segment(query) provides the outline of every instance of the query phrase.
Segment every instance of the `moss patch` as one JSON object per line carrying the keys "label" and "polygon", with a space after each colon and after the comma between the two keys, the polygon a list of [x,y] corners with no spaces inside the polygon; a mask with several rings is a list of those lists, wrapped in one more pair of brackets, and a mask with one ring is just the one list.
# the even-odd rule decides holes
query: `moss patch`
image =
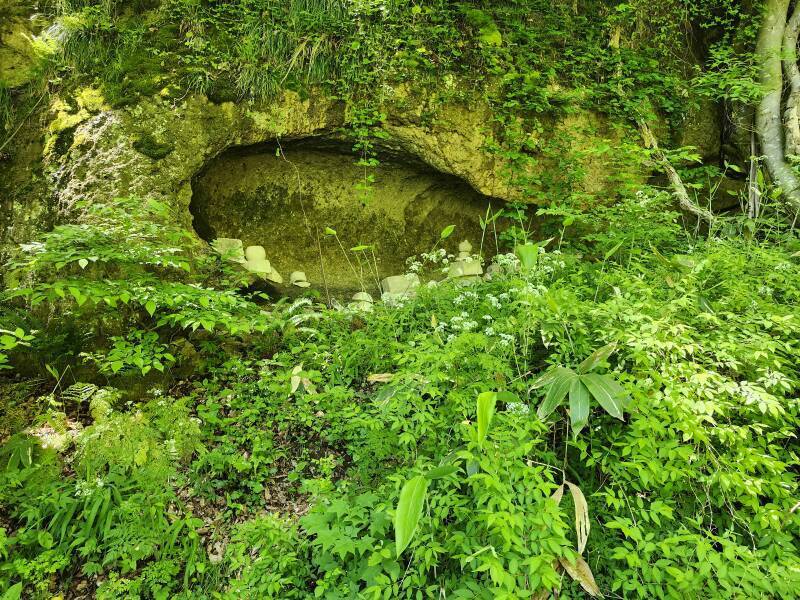
{"label": "moss patch", "polygon": [[175,149],[175,145],[168,142],[161,142],[148,133],[144,133],[134,140],[132,145],[138,152],[155,160],[160,160],[172,153]]}

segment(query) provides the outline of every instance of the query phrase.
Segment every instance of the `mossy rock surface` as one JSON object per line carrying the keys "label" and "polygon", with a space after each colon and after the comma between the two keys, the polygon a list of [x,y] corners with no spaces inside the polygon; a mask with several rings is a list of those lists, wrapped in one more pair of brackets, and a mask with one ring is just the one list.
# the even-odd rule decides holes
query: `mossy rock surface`
{"label": "mossy rock surface", "polygon": [[138,152],[155,160],[159,160],[164,158],[170,154],[175,150],[175,144],[168,142],[160,142],[153,136],[147,133],[143,133],[139,138],[133,141],[133,146]]}

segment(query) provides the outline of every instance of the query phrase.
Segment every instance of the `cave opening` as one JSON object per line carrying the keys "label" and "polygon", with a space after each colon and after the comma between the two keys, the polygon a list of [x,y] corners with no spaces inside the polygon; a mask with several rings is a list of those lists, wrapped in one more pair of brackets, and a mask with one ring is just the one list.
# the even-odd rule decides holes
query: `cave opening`
{"label": "cave opening", "polygon": [[[412,155],[382,148],[378,166],[366,168],[357,164],[351,145],[334,139],[308,138],[301,140],[231,148],[210,161],[193,179],[190,209],[196,234],[209,242],[216,238],[240,238],[245,246],[258,245],[265,247],[268,259],[288,284],[289,273],[302,270],[313,286],[341,292],[376,287],[374,270],[380,278],[405,272],[408,258],[442,247],[455,255],[459,242],[466,240],[487,258],[497,253],[494,231],[482,231],[481,218],[501,208],[504,201],[482,195],[458,177],[439,172]],[[442,242],[439,234],[450,225],[456,226],[452,235]],[[365,178],[374,178],[365,197]],[[369,246],[369,251],[354,252],[350,249]],[[336,237],[324,232],[334,230]]]}

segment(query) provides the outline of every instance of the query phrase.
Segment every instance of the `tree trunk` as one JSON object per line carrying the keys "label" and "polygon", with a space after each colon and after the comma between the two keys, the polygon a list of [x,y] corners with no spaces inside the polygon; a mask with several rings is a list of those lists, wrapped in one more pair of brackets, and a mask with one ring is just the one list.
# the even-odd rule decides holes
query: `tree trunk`
{"label": "tree trunk", "polygon": [[780,187],[787,202],[796,210],[800,210],[800,180],[785,159],[781,106],[783,82],[781,54],[789,4],[789,0],[766,0],[764,18],[758,38],[756,53],[760,63],[760,82],[764,90],[764,94],[756,112],[756,126],[767,168],[775,183]]}
{"label": "tree trunk", "polygon": [[786,138],[785,155],[800,155],[800,68],[797,62],[798,58],[797,54],[798,34],[800,30],[800,2],[796,2],[791,17],[787,23],[783,39],[783,67],[790,89],[784,114],[785,132]]}

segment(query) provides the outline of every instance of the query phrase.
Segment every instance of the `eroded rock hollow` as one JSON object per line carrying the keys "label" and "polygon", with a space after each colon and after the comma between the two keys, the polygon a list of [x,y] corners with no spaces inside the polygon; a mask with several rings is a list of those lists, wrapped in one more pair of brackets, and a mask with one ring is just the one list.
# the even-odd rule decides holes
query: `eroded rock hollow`
{"label": "eroded rock hollow", "polygon": [[[452,253],[461,239],[468,239],[478,251],[483,234],[479,221],[489,207],[497,211],[503,202],[483,195],[457,177],[437,171],[410,155],[402,153],[382,153],[380,164],[374,168],[359,167],[349,145],[313,137],[277,147],[270,143],[230,149],[211,161],[193,180],[191,209],[195,231],[206,240],[223,237],[239,238],[246,245],[263,245],[273,266],[285,277],[292,271],[304,271],[313,285],[342,291],[360,288],[363,280],[370,288],[376,278],[367,261],[376,266],[379,278],[404,272],[407,258],[430,250],[438,243],[442,229],[454,224],[455,232],[443,244]],[[488,231],[485,250],[493,254],[494,242],[489,243]],[[365,177],[375,177],[365,195]],[[336,231],[337,236],[322,234],[326,227]],[[351,248],[367,246],[371,249],[353,253]]]}

